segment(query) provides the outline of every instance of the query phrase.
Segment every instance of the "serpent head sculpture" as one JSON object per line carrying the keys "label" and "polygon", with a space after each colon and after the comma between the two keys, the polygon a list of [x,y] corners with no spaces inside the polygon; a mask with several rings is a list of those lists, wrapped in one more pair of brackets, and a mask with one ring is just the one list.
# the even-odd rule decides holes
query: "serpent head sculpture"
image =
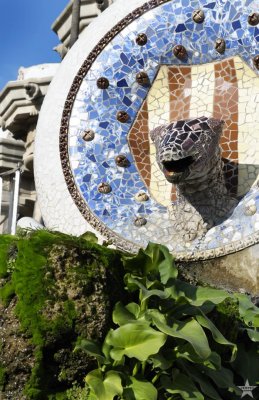
{"label": "serpent head sculpture", "polygon": [[156,154],[158,165],[163,172],[167,180],[172,183],[178,184],[190,182],[194,179],[196,184],[204,179],[207,179],[211,169],[220,159],[220,153],[219,142],[224,123],[223,121],[205,117],[177,121],[167,125],[162,125],[154,129],[150,134],[153,141],[156,147]]}
{"label": "serpent head sculpture", "polygon": [[213,118],[209,118],[202,116],[202,117],[183,120],[156,127],[150,134],[156,148],[156,153],[157,163],[168,181],[176,186],[177,202],[173,203],[169,212],[176,232],[181,233],[185,241],[189,241],[194,239],[198,236],[203,236],[208,229],[225,219],[237,203],[227,192],[223,170],[223,163],[221,159],[221,150],[219,144],[220,139],[224,122]]}

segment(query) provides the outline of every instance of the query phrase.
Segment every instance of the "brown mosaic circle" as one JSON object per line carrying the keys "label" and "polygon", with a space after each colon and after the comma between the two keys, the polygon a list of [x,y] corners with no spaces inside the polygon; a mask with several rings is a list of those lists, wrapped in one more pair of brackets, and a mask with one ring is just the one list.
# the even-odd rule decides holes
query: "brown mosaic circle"
{"label": "brown mosaic circle", "polygon": [[224,39],[222,38],[218,38],[215,43],[215,50],[220,54],[224,54],[226,49],[226,43]]}
{"label": "brown mosaic circle", "polygon": [[128,159],[125,155],[119,154],[121,155],[116,156],[115,161],[117,166],[122,167],[124,167],[125,168],[130,166],[130,163]]}
{"label": "brown mosaic circle", "polygon": [[205,18],[205,14],[204,14],[203,10],[199,9],[197,10],[195,10],[192,15],[193,21],[197,23],[201,23],[204,22]]}
{"label": "brown mosaic circle", "polygon": [[253,12],[255,13],[250,14],[248,17],[248,23],[253,26],[257,26],[255,25],[259,24],[259,13]]}
{"label": "brown mosaic circle", "polygon": [[95,132],[93,130],[89,129],[87,130],[85,130],[82,135],[82,139],[87,142],[92,141],[95,137]]}
{"label": "brown mosaic circle", "polygon": [[102,183],[98,186],[98,191],[103,194],[107,194],[111,192],[112,190],[111,186],[107,183],[104,182]]}
{"label": "brown mosaic circle", "polygon": [[173,52],[175,56],[176,57],[181,60],[182,60],[186,59],[188,55],[187,56],[187,51],[185,47],[182,45],[177,45],[173,48]]}
{"label": "brown mosaic circle", "polygon": [[100,89],[107,89],[109,86],[109,81],[108,79],[104,77],[100,77],[99,79],[98,77],[97,83],[97,87]]}
{"label": "brown mosaic circle", "polygon": [[119,111],[117,114],[117,120],[122,123],[126,123],[128,122],[130,118],[129,114],[125,111]]}
{"label": "brown mosaic circle", "polygon": [[141,72],[139,72],[136,76],[136,80],[138,84],[142,86],[146,86],[150,84],[150,81],[147,73],[143,71]]}
{"label": "brown mosaic circle", "polygon": [[143,46],[147,43],[148,39],[146,34],[144,33],[140,33],[136,38],[136,42],[139,46]]}

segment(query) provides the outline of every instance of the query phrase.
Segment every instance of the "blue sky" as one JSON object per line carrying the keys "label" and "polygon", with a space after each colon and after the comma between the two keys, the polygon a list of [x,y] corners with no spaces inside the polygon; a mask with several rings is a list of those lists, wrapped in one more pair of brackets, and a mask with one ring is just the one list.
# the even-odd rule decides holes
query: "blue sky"
{"label": "blue sky", "polygon": [[9,80],[16,80],[19,67],[22,66],[26,67],[37,64],[55,62],[59,62],[60,58],[58,54],[51,49],[60,42],[55,33],[51,31],[51,25],[64,8],[69,2],[69,0],[0,0],[0,91]]}

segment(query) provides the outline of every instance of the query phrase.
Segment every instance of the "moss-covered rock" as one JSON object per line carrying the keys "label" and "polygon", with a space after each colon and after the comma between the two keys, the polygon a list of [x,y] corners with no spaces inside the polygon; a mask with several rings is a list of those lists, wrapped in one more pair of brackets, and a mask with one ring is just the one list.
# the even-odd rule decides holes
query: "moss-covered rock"
{"label": "moss-covered rock", "polygon": [[74,345],[79,338],[89,338],[102,340],[111,324],[111,315],[114,304],[125,295],[123,291],[123,270],[120,253],[98,245],[83,238],[75,238],[58,233],[50,233],[46,231],[37,231],[22,238],[1,236],[0,253],[0,308],[0,344],[0,388],[4,400],[40,399],[66,399],[65,391],[76,382],[80,385],[87,372],[95,366],[94,359],[82,352],[73,353]]}

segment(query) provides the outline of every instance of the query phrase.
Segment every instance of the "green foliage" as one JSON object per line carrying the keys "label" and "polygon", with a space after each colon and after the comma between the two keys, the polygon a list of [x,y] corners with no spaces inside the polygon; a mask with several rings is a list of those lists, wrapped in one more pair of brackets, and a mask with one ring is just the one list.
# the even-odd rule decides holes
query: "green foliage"
{"label": "green foliage", "polygon": [[0,279],[2,278],[6,278],[8,275],[8,262],[10,258],[10,255],[9,251],[12,246],[15,242],[15,240],[12,236],[6,235],[5,236],[1,235],[0,244]]}
{"label": "green foliage", "polygon": [[[2,283],[0,290],[0,300],[6,307],[14,294],[17,301],[16,312],[21,324],[22,329],[31,340],[34,347],[34,366],[26,386],[25,395],[28,400],[176,400],[180,399],[217,400],[239,400],[241,393],[237,386],[243,385],[247,378],[251,385],[259,384],[256,366],[259,362],[259,312],[246,295],[230,294],[225,291],[203,286],[194,286],[180,280],[172,257],[166,247],[150,243],[146,250],[141,250],[137,256],[127,255],[97,244],[95,236],[87,233],[77,238],[55,232],[37,231],[16,238],[2,236],[0,246],[0,276]],[[0,365],[0,388],[7,384],[9,372]],[[128,295],[123,291],[123,275]],[[81,387],[85,374],[86,387]]]}
{"label": "green foliage", "polygon": [[88,399],[88,395],[89,393],[88,388],[82,388],[79,386],[75,384],[74,384],[72,388],[66,391],[66,400],[86,400]]}
{"label": "green foliage", "polygon": [[4,305],[5,306],[7,306],[12,298],[14,297],[15,293],[15,291],[14,286],[12,281],[7,281],[3,287],[1,288],[0,289],[0,299]]}
{"label": "green foliage", "polygon": [[[177,279],[177,271],[171,256],[165,247],[150,243],[145,251],[141,250],[137,256],[124,256],[123,261],[126,272],[125,281],[127,289],[133,296],[138,293],[139,301],[125,305],[121,302],[116,304],[113,314],[113,321],[118,326],[109,331],[102,345],[88,339],[78,343],[75,351],[81,349],[96,357],[99,367],[86,375],[86,386],[89,390],[88,400],[105,400],[122,399],[126,400],[167,399],[228,400],[239,399],[242,393],[236,385],[242,385],[245,379],[249,379],[250,384],[256,384],[255,374],[248,375],[249,360],[245,355],[245,348],[253,355],[253,365],[259,364],[258,332],[259,309],[255,307],[247,296],[236,294],[232,295],[222,290],[203,287],[195,287]],[[233,312],[232,320],[234,333],[225,336],[221,329],[220,323],[226,331],[226,322],[223,317]],[[229,336],[235,339],[235,343],[230,340]]]}

